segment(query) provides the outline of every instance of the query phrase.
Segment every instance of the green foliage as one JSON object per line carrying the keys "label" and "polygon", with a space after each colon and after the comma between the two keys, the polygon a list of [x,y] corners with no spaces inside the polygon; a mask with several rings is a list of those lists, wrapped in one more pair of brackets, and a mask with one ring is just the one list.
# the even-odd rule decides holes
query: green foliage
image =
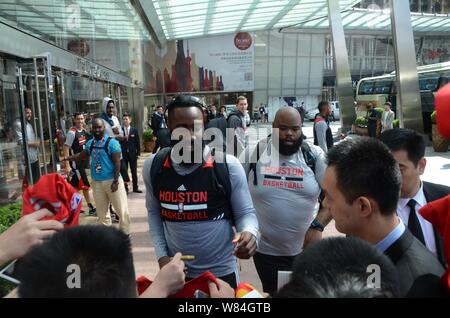
{"label": "green foliage", "polygon": [[22,204],[20,201],[19,203],[15,203],[4,206],[0,208],[0,234],[2,233],[18,220],[21,216]]}
{"label": "green foliage", "polygon": [[399,124],[399,119],[395,119],[392,124],[393,124],[393,128],[399,128],[400,127]]}
{"label": "green foliage", "polygon": [[378,117],[381,117],[381,114],[385,111],[383,107],[376,107],[375,110],[377,111],[378,115]]}
{"label": "green foliage", "polygon": [[433,111],[431,115],[430,114],[432,124],[436,124],[436,111]]}
{"label": "green foliage", "polygon": [[152,141],[153,135],[153,130],[150,128],[146,129],[143,133],[143,141],[146,142]]}
{"label": "green foliage", "polygon": [[354,124],[359,127],[367,127],[368,121],[365,117],[359,116],[358,116],[355,121]]}
{"label": "green foliage", "polygon": [[[17,222],[21,215],[22,203],[18,202],[4,206],[0,208],[0,234],[7,230],[10,226]],[[16,285],[7,281],[3,279],[0,279],[0,297],[3,297],[16,287]]]}

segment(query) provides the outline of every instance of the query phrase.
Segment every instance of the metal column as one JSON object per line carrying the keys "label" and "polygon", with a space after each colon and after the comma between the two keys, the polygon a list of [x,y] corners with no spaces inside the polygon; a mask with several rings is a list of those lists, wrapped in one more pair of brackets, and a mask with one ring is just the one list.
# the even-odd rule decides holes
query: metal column
{"label": "metal column", "polygon": [[356,115],[354,105],[354,96],[350,72],[347,49],[338,0],[328,0],[329,23],[332,35],[334,63],[335,67],[337,92],[339,97],[339,102],[340,106],[342,131],[345,132],[349,130],[356,119]]}
{"label": "metal column", "polygon": [[410,5],[408,0],[390,0],[391,12],[391,22],[394,45],[394,50],[396,69],[397,98],[396,103],[397,117],[400,122],[400,127],[410,128],[420,133],[424,133],[422,115],[422,111],[418,79],[413,32],[411,21]]}

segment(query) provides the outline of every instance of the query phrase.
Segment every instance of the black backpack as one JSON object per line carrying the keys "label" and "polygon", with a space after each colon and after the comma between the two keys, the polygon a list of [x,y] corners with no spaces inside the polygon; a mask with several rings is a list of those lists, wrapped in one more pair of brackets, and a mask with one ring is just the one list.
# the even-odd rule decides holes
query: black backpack
{"label": "black backpack", "polygon": [[[231,185],[228,166],[226,162],[226,154],[224,154],[224,163],[218,163],[214,161],[214,174],[217,179],[219,187],[222,187],[226,195],[227,202],[230,202],[231,198],[231,194],[232,190]],[[158,174],[162,173],[164,161],[170,154],[172,147],[167,147],[160,150],[155,156],[152,163],[151,170],[151,185],[155,184],[156,178]],[[155,193],[155,198],[159,195]]]}
{"label": "black backpack", "polygon": [[[253,171],[254,175],[254,178],[253,183],[256,187],[257,183],[256,163],[258,160],[259,162],[260,155],[266,150],[267,146],[267,138],[258,142],[258,143],[250,158],[253,159],[256,151],[256,162],[255,162],[250,163],[250,171]],[[304,158],[307,165],[313,172],[315,175],[315,167],[316,159],[309,145],[305,142],[303,142],[301,146],[301,150]],[[269,134],[268,138],[271,136]]]}
{"label": "black backpack", "polygon": [[90,146],[89,150],[89,154],[92,154],[93,149],[103,149],[106,153],[111,161],[113,161],[112,155],[109,153],[108,148],[110,142],[112,138],[108,136],[108,137],[103,146],[102,147],[94,146],[95,140],[93,140]]}

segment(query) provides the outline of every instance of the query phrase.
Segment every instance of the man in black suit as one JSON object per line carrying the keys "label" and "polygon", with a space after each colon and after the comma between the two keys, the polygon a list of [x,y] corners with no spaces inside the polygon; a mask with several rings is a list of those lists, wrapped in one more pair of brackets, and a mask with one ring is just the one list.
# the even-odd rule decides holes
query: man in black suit
{"label": "man in black suit", "polygon": [[404,223],[410,229],[411,233],[429,249],[439,260],[446,267],[446,261],[444,253],[443,239],[434,228],[432,224],[426,220],[418,213],[420,208],[430,202],[446,196],[450,193],[450,188],[442,185],[421,181],[420,177],[424,172],[426,166],[425,149],[425,142],[422,136],[413,130],[400,128],[383,132],[379,139],[388,146],[392,152],[394,157],[399,164],[402,176],[402,183],[400,199],[397,208],[397,213]]}
{"label": "man in black suit", "polygon": [[388,148],[375,138],[359,137],[344,140],[333,147],[328,153],[328,165],[321,185],[325,195],[323,202],[323,207],[329,210],[334,219],[337,230],[348,235],[360,238],[374,245],[390,257],[397,269],[399,277],[399,289],[402,296],[407,294],[416,279],[427,274],[442,276],[444,268],[428,249],[415,238],[397,215],[396,209],[399,198],[401,183],[401,175],[399,166]]}
{"label": "man in black suit", "polygon": [[132,177],[133,188],[133,192],[138,193],[143,193],[138,187],[137,166],[137,160],[140,155],[140,140],[138,132],[136,128],[131,127],[131,118],[129,114],[125,113],[123,116],[123,125],[122,129],[125,139],[120,142],[121,145],[123,161],[125,165],[127,172],[128,170],[128,166],[130,166]]}

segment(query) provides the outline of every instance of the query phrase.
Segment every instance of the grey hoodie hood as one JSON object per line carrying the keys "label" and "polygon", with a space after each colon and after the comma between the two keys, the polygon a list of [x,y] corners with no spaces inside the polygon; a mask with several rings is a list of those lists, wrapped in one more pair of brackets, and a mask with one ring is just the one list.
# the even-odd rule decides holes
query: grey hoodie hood
{"label": "grey hoodie hood", "polygon": [[106,108],[109,102],[112,101],[113,101],[114,104],[114,100],[109,97],[104,97],[103,102],[103,112],[107,113],[106,112]]}

